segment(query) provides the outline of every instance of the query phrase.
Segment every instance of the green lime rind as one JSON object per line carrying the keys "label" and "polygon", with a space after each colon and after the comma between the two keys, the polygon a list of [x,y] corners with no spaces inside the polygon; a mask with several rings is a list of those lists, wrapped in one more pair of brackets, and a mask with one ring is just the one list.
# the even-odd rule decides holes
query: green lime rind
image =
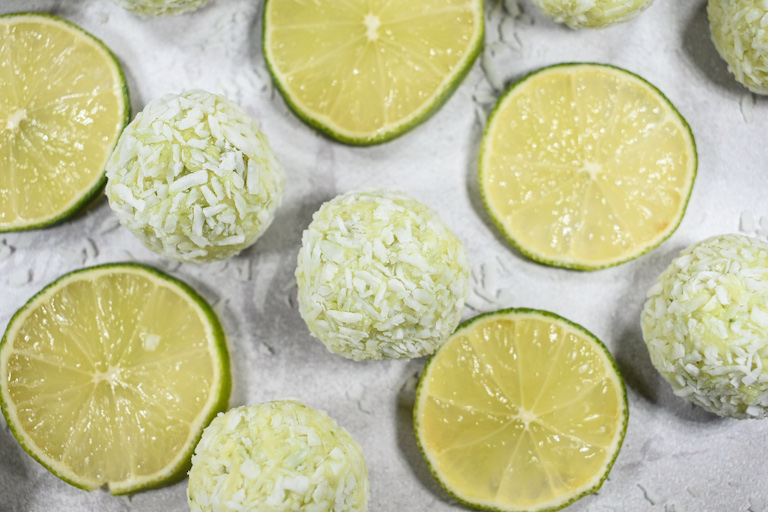
{"label": "green lime rind", "polygon": [[70,281],[76,276],[106,269],[127,270],[145,274],[152,280],[159,280],[169,284],[191,300],[202,312],[212,335],[212,359],[219,373],[219,388],[212,390],[212,395],[218,397],[204,417],[198,424],[198,431],[185,450],[176,456],[176,461],[163,473],[154,478],[145,479],[135,484],[121,485],[106,484],[113,495],[123,495],[166,486],[182,480],[191,466],[191,457],[202,435],[203,428],[208,425],[219,412],[225,412],[228,408],[232,385],[229,354],[225,333],[216,313],[200,294],[187,284],[153,267],[137,263],[110,263],[81,269],[65,274],[46,286],[25,303],[12,317],[0,342],[0,409],[12,433],[23,449],[35,460],[60,479],[75,487],[89,491],[99,488],[99,486],[89,486],[58,473],[48,458],[42,456],[33,441],[25,436],[14,415],[10,411],[15,408],[7,394],[7,371],[5,365],[5,353],[13,348],[9,333],[37,303],[45,299],[48,295]]}
{"label": "green lime rind", "polygon": [[[493,222],[507,241],[517,250],[525,256],[534,261],[544,265],[582,271],[591,271],[609,268],[634,260],[646,254],[668,239],[676,230],[682,221],[690,199],[697,174],[698,162],[697,148],[691,127],[668,98],[655,86],[640,76],[625,69],[607,64],[587,62],[573,62],[556,64],[539,69],[526,75],[508,88],[499,99],[488,118],[482,139],[479,153],[478,178],[480,193],[486,211]],[[625,257],[604,263],[591,265],[577,262],[563,261],[555,261],[541,256],[527,249],[507,230],[499,216],[496,216],[482,185],[484,178],[484,168],[483,163],[487,145],[490,138],[489,132],[496,114],[500,111],[506,98],[519,86],[523,84],[530,78],[542,72],[558,68],[575,67],[580,66],[594,66],[610,68],[626,74],[644,83],[654,91],[667,103],[671,110],[678,118],[689,137],[692,150],[692,155],[693,160],[691,182],[681,207],[679,216],[670,224],[671,228],[656,242],[647,246],[643,250]]]}
{"label": "green lime rind", "polygon": [[298,104],[290,95],[279,79],[269,55],[267,42],[269,30],[269,25],[267,21],[267,10],[273,0],[265,0],[262,16],[262,50],[266,65],[273,82],[289,108],[302,122],[326,136],[338,142],[352,146],[372,146],[386,143],[407,133],[426,121],[438,111],[448,100],[459,86],[470,71],[482,49],[485,29],[484,8],[482,1],[476,1],[477,12],[480,25],[475,40],[471,42],[471,50],[467,55],[462,63],[452,75],[448,76],[441,90],[434,94],[430,102],[424,105],[417,115],[413,115],[408,121],[402,124],[396,125],[385,131],[379,131],[372,135],[364,137],[356,137],[343,135],[315,118]]}
{"label": "green lime rind", "polygon": [[[421,375],[416,391],[416,397],[413,414],[414,430],[417,443],[423,458],[431,474],[443,489],[453,498],[465,506],[481,510],[486,510],[494,512],[555,512],[567,507],[582,498],[598,491],[607,478],[614,463],[619,454],[625,437],[629,419],[629,408],[626,387],[621,373],[615,361],[607,347],[593,334],[581,325],[571,321],[553,312],[529,308],[507,308],[497,311],[484,313],[462,322],[457,328],[454,333],[427,361]],[[554,323],[563,324],[583,334],[595,344],[605,355],[616,375],[616,381],[620,384],[623,409],[619,438],[614,454],[606,465],[604,473],[598,482],[581,494],[560,505],[544,509],[507,509],[473,503],[455,493],[446,482],[440,478],[439,473],[430,461],[425,447],[419,434],[420,429],[419,414],[421,399],[424,395],[423,389],[433,362],[439,354],[443,347],[447,346],[456,336],[469,329],[477,322],[484,319],[494,317],[514,317],[520,315],[536,315],[554,320]]]}
{"label": "green lime rind", "polygon": [[106,164],[120,135],[131,119],[132,111],[126,77],[117,57],[102,41],[72,22],[51,14],[32,12],[19,12],[0,15],[0,23],[9,18],[19,17],[42,18],[52,20],[87,37],[94,42],[97,47],[103,50],[113,63],[117,75],[121,84],[124,112],[111,148],[107,151],[100,177],[91,187],[81,193],[80,197],[66,209],[55,213],[49,217],[26,224],[7,227],[0,224],[0,233],[4,233],[33,230],[52,226],[70,218],[74,216],[91,204],[102,194],[107,181],[106,174]]}

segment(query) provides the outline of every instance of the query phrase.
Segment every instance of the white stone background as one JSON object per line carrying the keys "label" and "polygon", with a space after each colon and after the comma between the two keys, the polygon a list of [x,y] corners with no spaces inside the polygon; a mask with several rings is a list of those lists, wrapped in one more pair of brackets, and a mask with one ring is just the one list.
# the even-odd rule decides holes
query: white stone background
{"label": "white stone background", "polygon": [[[154,265],[193,285],[219,312],[231,346],[234,386],[232,406],[294,396],[327,412],[354,435],[363,447],[370,471],[372,512],[461,510],[434,481],[420,455],[412,431],[413,384],[426,359],[356,363],[331,354],[309,334],[296,309],[293,272],[301,234],[319,205],[337,194],[360,188],[399,188],[432,207],[466,245],[474,271],[473,285],[498,299],[477,305],[483,312],[516,305],[551,310],[585,326],[606,343],[625,377],[630,404],[630,421],[623,448],[602,490],[569,506],[568,512],[648,511],[683,512],[768,511],[768,421],[720,419],[675,397],[651,364],[641,336],[639,317],[646,290],[681,248],[711,235],[740,231],[743,212],[754,215],[758,237],[768,236],[768,206],[766,199],[768,100],[751,95],[732,79],[710,40],[704,0],[658,0],[635,20],[609,29],[574,31],[544,18],[529,0],[505,2],[487,0],[486,50],[451,99],[428,122],[393,142],[370,148],[347,147],[320,136],[293,115],[271,85],[261,52],[261,0],[216,0],[198,12],[159,20],[136,17],[106,0],[1,0],[0,12],[33,11],[52,12],[76,23],[107,43],[124,66],[135,112],[154,97],[195,87],[227,95],[260,121],[288,175],[285,200],[271,228],[256,245],[228,262],[205,265],[180,265],[152,254],[117,223],[104,198],[79,217],[48,229],[0,236],[0,329],[4,329],[14,311],[43,286],[66,272],[99,263],[132,260]],[[482,207],[475,179],[483,118],[497,95],[483,68],[499,88],[542,66],[569,61],[605,62],[634,71],[661,89],[690,122],[699,150],[698,176],[685,218],[674,235],[651,253],[616,268],[588,273],[549,268],[526,260],[501,239]],[[23,451],[0,418],[0,512],[43,511],[186,511],[186,482],[128,497],[113,497],[104,491],[85,493],[57,479]],[[467,307],[465,319],[479,313]]]}

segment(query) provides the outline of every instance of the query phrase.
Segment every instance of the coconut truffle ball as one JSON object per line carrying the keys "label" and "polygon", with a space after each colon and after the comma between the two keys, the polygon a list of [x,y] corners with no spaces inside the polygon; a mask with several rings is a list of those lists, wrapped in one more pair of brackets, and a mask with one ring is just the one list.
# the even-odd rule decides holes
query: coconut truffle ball
{"label": "coconut truffle ball", "polygon": [[672,386],[675,393],[719,415],[737,418],[764,418],[768,412],[768,337],[768,244],[756,239],[739,235],[725,235],[708,239],[683,251],[661,275],[650,291],[642,315],[642,331],[654,366]]}
{"label": "coconut truffle ball", "polygon": [[582,28],[586,27],[595,28],[603,27],[623,22],[635,17],[649,6],[653,0],[534,0],[535,4],[542,10],[544,14],[552,18],[557,22],[564,23],[573,28]]}
{"label": "coconut truffle ball", "polygon": [[229,258],[253,244],[270,225],[282,197],[284,174],[257,122],[238,106],[221,97],[204,91],[194,90],[178,95],[170,94],[150,102],[124,130],[108,163],[106,192],[111,207],[121,222],[150,249],[166,257],[187,262],[201,262]]}
{"label": "coconut truffle ball", "polygon": [[764,95],[768,94],[768,3],[762,0],[708,0],[708,14],[712,38],[719,53],[727,63],[729,71],[735,76],[736,80],[755,93]]}
{"label": "coconut truffle ball", "polygon": [[429,208],[401,193],[375,191],[365,193],[353,192],[338,197],[324,204],[313,216],[313,220],[303,235],[297,270],[299,311],[312,333],[333,352],[354,360],[405,358],[417,357],[434,352],[458,325],[468,288],[469,267],[463,245]]}
{"label": "coconut truffle ball", "polygon": [[361,448],[346,430],[340,427],[324,412],[313,409],[295,401],[273,401],[254,406],[239,407],[218,415],[205,430],[192,458],[187,494],[191,512],[332,512],[366,512],[369,486],[367,468]]}
{"label": "coconut truffle ball", "polygon": [[163,16],[179,14],[183,12],[197,10],[206,4],[211,0],[113,0],[113,2],[127,10],[145,16]]}

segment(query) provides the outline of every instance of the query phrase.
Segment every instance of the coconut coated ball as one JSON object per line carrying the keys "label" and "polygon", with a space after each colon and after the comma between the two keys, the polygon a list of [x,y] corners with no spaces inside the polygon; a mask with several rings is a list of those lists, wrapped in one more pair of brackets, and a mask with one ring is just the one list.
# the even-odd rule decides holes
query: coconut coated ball
{"label": "coconut coated ball", "polygon": [[118,5],[134,13],[145,16],[152,16],[156,17],[161,16],[174,15],[189,11],[197,10],[209,2],[211,0],[112,0]]}
{"label": "coconut coated ball", "polygon": [[558,22],[564,23],[573,28],[596,28],[608,26],[626,21],[636,16],[650,5],[653,0],[533,0],[543,13]]}
{"label": "coconut coated ball", "polygon": [[654,366],[672,386],[675,394],[719,415],[737,418],[764,418],[768,413],[768,320],[768,243],[741,235],[722,235],[696,244],[683,251],[661,275],[650,290],[642,314],[642,332]]}
{"label": "coconut coated ball", "polygon": [[202,262],[229,258],[253,244],[273,221],[276,208],[281,202],[284,185],[284,173],[258,123],[239,107],[222,97],[201,90],[192,90],[179,95],[170,94],[150,102],[124,130],[108,163],[106,192],[112,209],[122,223],[150,249],[166,257],[186,262]]}
{"label": "coconut coated ball", "polygon": [[346,430],[338,426],[327,414],[294,401],[284,400],[237,408],[218,415],[205,430],[192,458],[187,493],[190,512],[366,512],[369,493],[369,484],[367,468],[361,448]]}
{"label": "coconut coated ball", "polygon": [[458,326],[468,289],[469,267],[463,245],[427,206],[403,194],[385,191],[347,193],[326,203],[314,214],[312,222],[304,233],[296,271],[299,311],[313,335],[320,339],[330,351],[354,360],[406,358],[417,357],[433,353]]}
{"label": "coconut coated ball", "polygon": [[708,14],[713,42],[723,59],[727,62],[729,71],[735,76],[736,80],[757,94],[768,95],[768,3],[763,0],[708,0]]}

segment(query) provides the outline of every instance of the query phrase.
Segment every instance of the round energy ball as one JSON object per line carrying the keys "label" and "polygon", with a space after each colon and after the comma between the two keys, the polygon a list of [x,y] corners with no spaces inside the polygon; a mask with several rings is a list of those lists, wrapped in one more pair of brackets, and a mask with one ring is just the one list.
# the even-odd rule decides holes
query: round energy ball
{"label": "round energy ball", "polygon": [[543,13],[558,22],[564,23],[573,28],[599,28],[623,22],[635,17],[649,6],[653,0],[533,0]]}
{"label": "round energy ball", "polygon": [[166,257],[187,262],[201,262],[229,258],[253,244],[273,221],[275,211],[281,201],[284,184],[284,173],[257,122],[238,106],[219,96],[201,90],[193,90],[178,95],[170,94],[150,102],[124,130],[108,163],[106,192],[112,209],[122,223],[150,249]]}
{"label": "round energy ball", "polygon": [[716,414],[736,418],[764,418],[768,413],[768,301],[768,244],[756,239],[740,235],[722,235],[696,244],[683,251],[661,275],[650,290],[642,315],[642,332],[654,366],[672,386],[675,393]]}
{"label": "round energy ball", "polygon": [[764,95],[768,94],[768,3],[762,0],[709,0],[707,10],[713,42],[723,59],[727,62],[729,71],[735,76],[736,80],[755,93]]}
{"label": "round energy ball", "polygon": [[326,203],[314,214],[312,222],[303,234],[297,269],[299,311],[313,335],[320,339],[330,351],[354,360],[406,358],[418,357],[434,352],[458,326],[468,289],[469,267],[463,245],[429,208],[401,193],[385,191],[347,193]]}
{"label": "round energy ball", "polygon": [[192,458],[187,493],[190,512],[291,512],[300,510],[307,512],[366,512],[370,485],[367,468],[361,448],[346,430],[338,426],[327,414],[294,401],[273,401],[254,406],[239,407],[218,415],[205,430]]}
{"label": "round energy ball", "polygon": [[206,4],[211,0],[113,0],[113,2],[127,10],[145,16],[163,16],[179,14],[183,12],[197,10]]}

